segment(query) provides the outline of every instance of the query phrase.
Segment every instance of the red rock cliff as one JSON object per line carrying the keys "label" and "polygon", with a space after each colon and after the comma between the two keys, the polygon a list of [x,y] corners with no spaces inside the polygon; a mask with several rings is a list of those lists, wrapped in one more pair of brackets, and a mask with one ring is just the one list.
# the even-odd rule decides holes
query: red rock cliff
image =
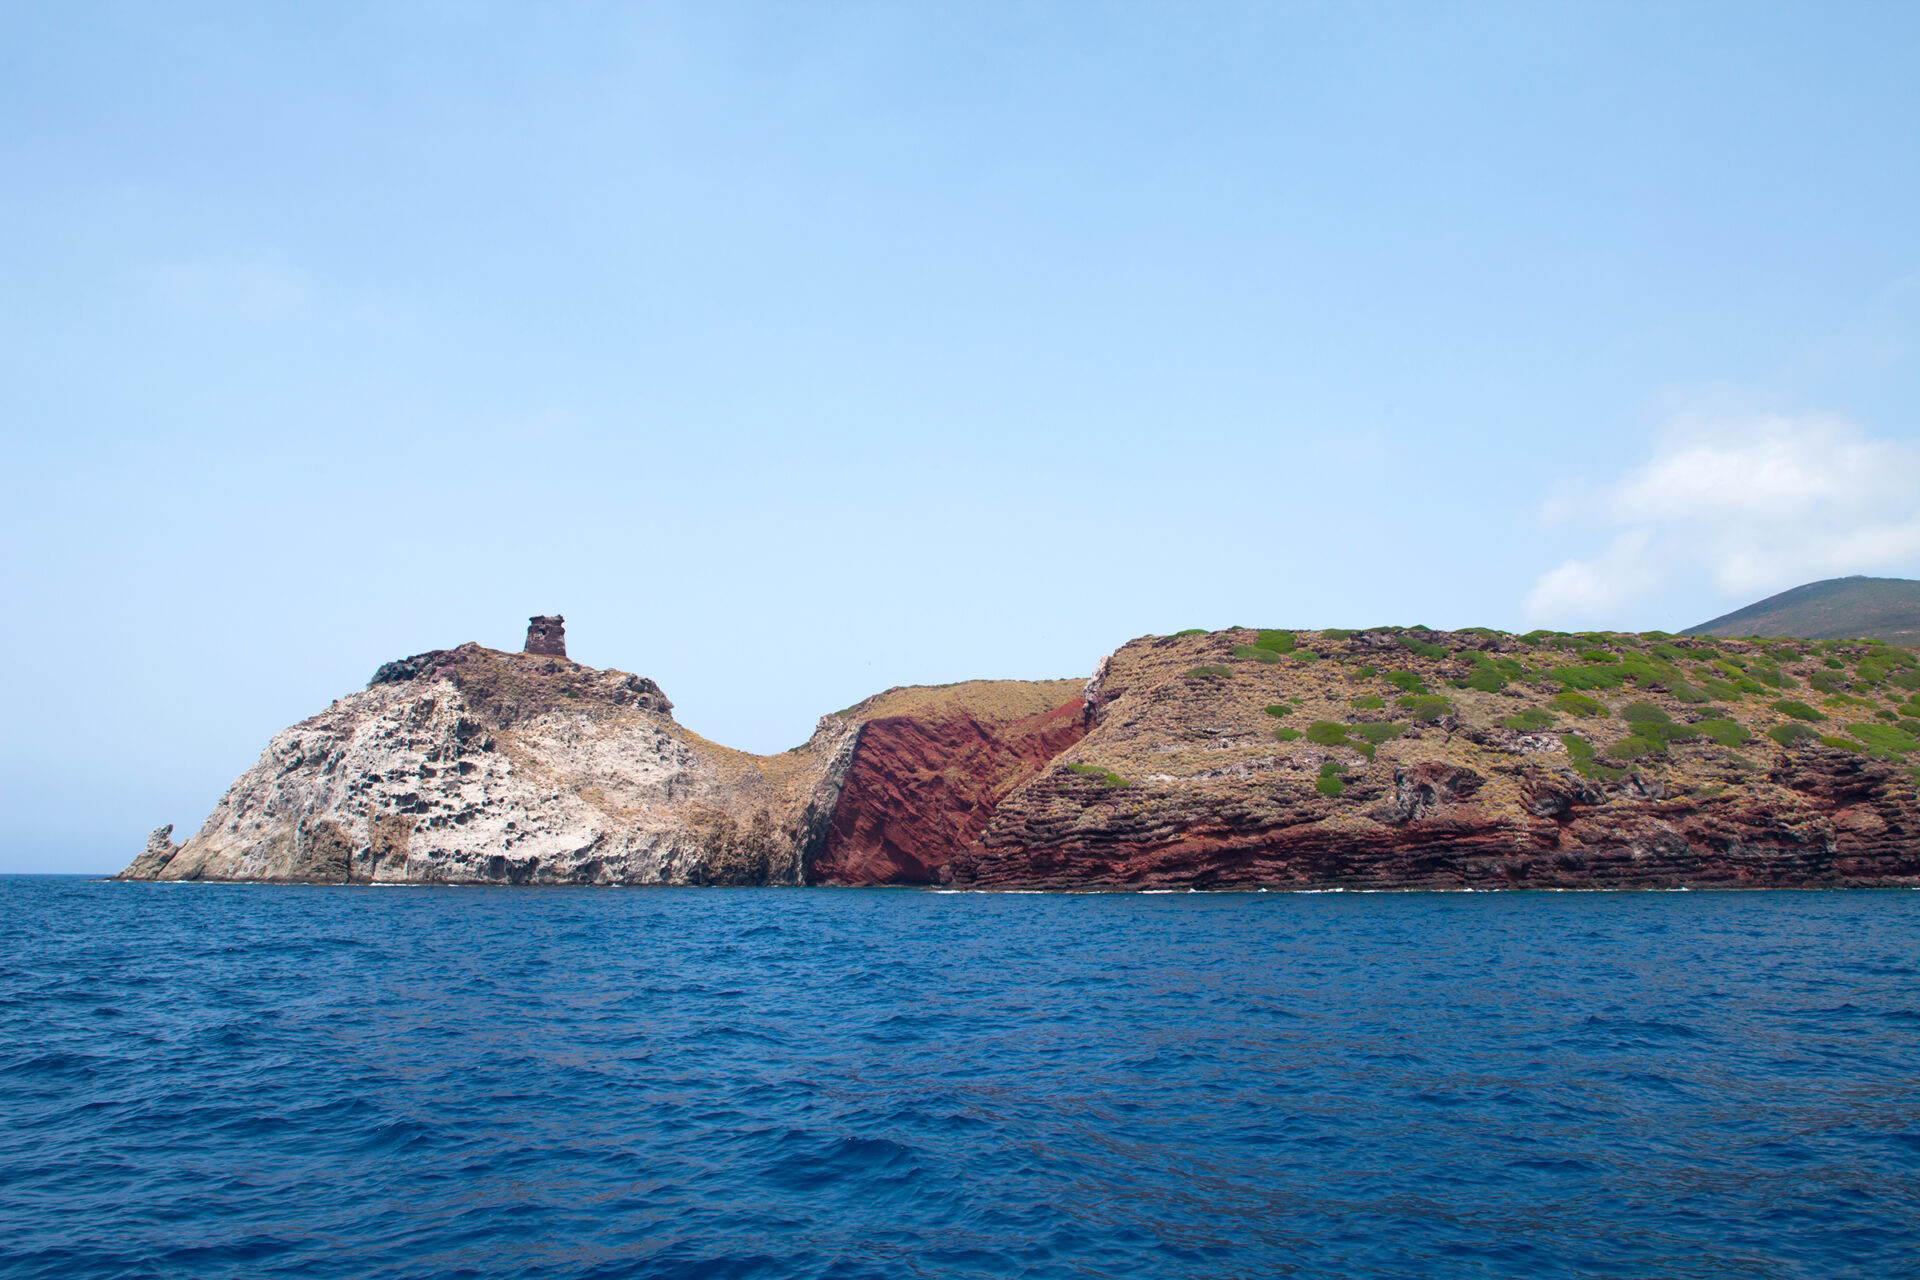
{"label": "red rock cliff", "polygon": [[[823,850],[811,868],[810,883],[846,885],[925,884],[942,881],[948,861],[978,839],[1002,801],[1086,733],[1086,716],[1078,681],[1015,686],[1010,682],[978,682],[941,691],[899,690],[876,699],[864,726]],[[904,702],[912,694],[920,705],[891,708],[886,701]]]}

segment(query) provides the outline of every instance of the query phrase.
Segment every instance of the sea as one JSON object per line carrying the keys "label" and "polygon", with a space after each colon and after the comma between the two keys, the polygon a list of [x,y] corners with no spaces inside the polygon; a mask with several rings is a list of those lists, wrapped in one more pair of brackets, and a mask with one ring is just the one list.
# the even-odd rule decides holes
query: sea
{"label": "sea", "polygon": [[82,878],[0,879],[0,1276],[15,1277],[1313,1277],[1920,1277],[1920,892],[981,894],[905,890],[406,888],[114,883]]}

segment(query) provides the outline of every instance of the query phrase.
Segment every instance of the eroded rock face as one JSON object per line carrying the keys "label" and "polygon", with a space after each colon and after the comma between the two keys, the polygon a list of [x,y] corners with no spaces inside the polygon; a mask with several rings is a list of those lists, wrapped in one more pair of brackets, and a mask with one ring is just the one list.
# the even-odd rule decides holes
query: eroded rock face
{"label": "eroded rock face", "polygon": [[469,645],[385,664],[367,689],[276,735],[257,764],[233,784],[197,835],[177,846],[164,827],[125,874],[128,878],[364,882],[525,883],[797,883],[820,842],[851,757],[857,725],[831,717],[801,750],[763,759],[712,745],[673,722],[670,704],[652,681],[622,672],[593,670],[554,656],[505,654]]}
{"label": "eroded rock face", "polygon": [[[1030,711],[1031,701],[1007,707],[970,706],[965,687],[945,702],[867,718],[821,854],[808,877],[814,883],[856,885],[937,883],[954,854],[964,851],[983,831],[1001,801],[1086,733],[1085,705],[1077,694],[1056,705]],[[1048,701],[1071,688],[1038,690],[1040,702]]]}

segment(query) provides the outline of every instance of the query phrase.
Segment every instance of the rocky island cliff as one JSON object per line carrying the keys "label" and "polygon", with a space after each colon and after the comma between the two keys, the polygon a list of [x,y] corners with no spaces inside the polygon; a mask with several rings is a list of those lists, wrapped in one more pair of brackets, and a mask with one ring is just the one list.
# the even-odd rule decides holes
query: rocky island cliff
{"label": "rocky island cliff", "polygon": [[159,830],[123,878],[405,883],[954,885],[987,888],[1612,888],[1920,885],[1920,810],[1912,761],[1920,751],[1920,665],[1909,650],[1879,643],[1409,629],[1303,632],[1238,628],[1134,640],[1103,660],[1090,681],[989,681],[889,691],[821,720],[807,744],[770,757],[729,750],[683,728],[653,680],[569,661],[560,618],[535,618],[519,655],[466,644],[385,664],[364,689],[279,734],[188,841]]}

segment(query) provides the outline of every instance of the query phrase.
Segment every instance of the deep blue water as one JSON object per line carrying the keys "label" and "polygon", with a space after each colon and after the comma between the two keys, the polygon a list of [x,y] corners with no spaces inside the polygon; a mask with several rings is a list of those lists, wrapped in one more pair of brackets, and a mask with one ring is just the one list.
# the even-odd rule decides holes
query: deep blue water
{"label": "deep blue water", "polygon": [[1920,893],[1002,896],[885,891],[382,889],[112,884],[73,879],[0,879],[0,1271],[7,1276],[871,1276],[1920,1276]]}

